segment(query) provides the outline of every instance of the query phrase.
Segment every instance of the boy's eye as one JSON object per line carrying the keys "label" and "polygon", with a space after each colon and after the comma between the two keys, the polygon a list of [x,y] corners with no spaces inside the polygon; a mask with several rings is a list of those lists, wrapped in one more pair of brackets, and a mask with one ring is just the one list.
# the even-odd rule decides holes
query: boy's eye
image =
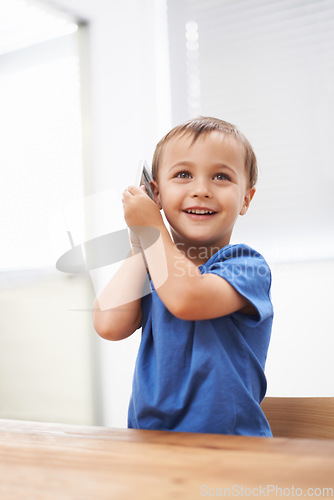
{"label": "boy's eye", "polygon": [[182,178],[185,179],[190,177],[192,175],[187,171],[181,171],[176,174],[177,179],[178,178]]}
{"label": "boy's eye", "polygon": [[219,173],[214,176],[214,179],[221,180],[230,180],[230,178],[227,174],[223,173]]}

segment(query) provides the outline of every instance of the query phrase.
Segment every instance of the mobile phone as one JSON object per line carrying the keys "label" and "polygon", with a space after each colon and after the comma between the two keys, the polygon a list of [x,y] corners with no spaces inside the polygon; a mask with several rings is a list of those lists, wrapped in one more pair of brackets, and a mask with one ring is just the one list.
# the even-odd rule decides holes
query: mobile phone
{"label": "mobile phone", "polygon": [[150,182],[152,179],[147,162],[145,160],[141,160],[139,163],[137,173],[136,185],[139,186],[144,185],[147,195],[153,200],[154,200],[154,196],[153,191],[151,187]]}

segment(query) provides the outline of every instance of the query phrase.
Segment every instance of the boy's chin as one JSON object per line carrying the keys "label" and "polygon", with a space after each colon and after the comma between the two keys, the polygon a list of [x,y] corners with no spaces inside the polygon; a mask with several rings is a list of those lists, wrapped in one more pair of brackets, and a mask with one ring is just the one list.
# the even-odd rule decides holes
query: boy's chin
{"label": "boy's chin", "polygon": [[201,248],[199,247],[210,248],[214,247],[221,248],[229,243],[228,235],[219,239],[210,237],[210,235],[202,234],[198,231],[194,232],[182,233],[182,234],[170,227],[170,230],[174,243],[181,248],[183,246],[190,247],[194,247]]}

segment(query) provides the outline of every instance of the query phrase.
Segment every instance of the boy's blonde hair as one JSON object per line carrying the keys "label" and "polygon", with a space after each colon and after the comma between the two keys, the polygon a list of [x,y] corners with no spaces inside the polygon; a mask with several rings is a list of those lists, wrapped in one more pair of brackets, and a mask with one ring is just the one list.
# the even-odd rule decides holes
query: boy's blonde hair
{"label": "boy's blonde hair", "polygon": [[168,141],[175,137],[187,134],[193,136],[193,142],[195,142],[199,136],[207,134],[214,131],[220,132],[226,135],[232,135],[238,143],[243,146],[245,153],[245,166],[246,170],[249,174],[249,178],[250,188],[254,187],[257,181],[258,173],[257,160],[252,147],[248,140],[239,130],[235,125],[217,118],[209,117],[199,117],[188,121],[175,127],[162,138],[157,145],[153,156],[152,165],[152,178],[157,181],[159,165],[161,160],[163,149]]}

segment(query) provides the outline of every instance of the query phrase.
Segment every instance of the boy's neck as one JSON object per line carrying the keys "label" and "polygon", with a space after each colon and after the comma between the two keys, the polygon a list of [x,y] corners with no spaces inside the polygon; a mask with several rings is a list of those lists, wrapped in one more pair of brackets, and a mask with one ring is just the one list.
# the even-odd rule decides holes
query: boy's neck
{"label": "boy's neck", "polygon": [[199,266],[205,263],[219,250],[228,244],[229,242],[222,245],[218,245],[208,246],[202,244],[194,243],[195,244],[174,241],[176,246],[191,262],[197,266]]}

